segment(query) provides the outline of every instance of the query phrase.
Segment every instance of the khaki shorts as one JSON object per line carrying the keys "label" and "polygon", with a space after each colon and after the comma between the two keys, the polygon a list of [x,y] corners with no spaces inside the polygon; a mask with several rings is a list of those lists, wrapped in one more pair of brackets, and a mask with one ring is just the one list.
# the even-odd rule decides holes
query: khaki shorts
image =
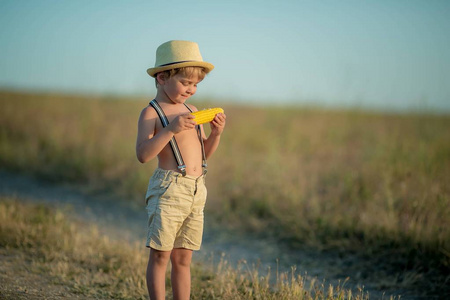
{"label": "khaki shorts", "polygon": [[204,176],[196,177],[187,175],[183,177],[182,174],[173,171],[157,168],[151,178],[149,182],[146,198],[148,217],[148,229],[146,246],[161,251],[169,251],[175,248],[184,248],[192,250],[199,250],[201,245],[203,232],[204,216],[204,209],[207,193]]}

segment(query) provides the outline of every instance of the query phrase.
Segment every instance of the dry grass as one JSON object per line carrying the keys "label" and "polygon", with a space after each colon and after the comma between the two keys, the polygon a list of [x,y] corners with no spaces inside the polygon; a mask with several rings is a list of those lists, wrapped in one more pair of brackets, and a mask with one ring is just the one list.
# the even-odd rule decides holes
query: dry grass
{"label": "dry grass", "polygon": [[[64,212],[41,205],[24,204],[16,199],[0,198],[0,256],[5,257],[18,256],[16,263],[28,269],[29,275],[22,275],[21,288],[26,291],[33,284],[37,275],[46,280],[48,286],[40,292],[39,297],[48,297],[54,286],[63,286],[67,288],[66,294],[83,298],[102,299],[147,299],[145,281],[145,269],[148,250],[138,244],[130,245],[120,240],[111,240],[100,233],[95,225],[78,224],[75,220],[70,221]],[[326,286],[322,283],[313,282],[306,286],[304,279],[293,271],[291,274],[276,274],[276,284],[270,285],[271,274],[260,275],[256,268],[251,268],[243,262],[237,270],[231,268],[223,258],[218,265],[206,266],[197,264],[193,266],[192,299],[328,299],[369,299],[368,294],[361,290],[355,294],[339,286]],[[166,295],[171,298],[170,285]],[[9,288],[2,283],[2,291]],[[17,292],[9,299],[17,299]],[[167,282],[171,276],[167,272]],[[9,272],[2,267],[3,272]]]}
{"label": "dry grass", "polygon": [[[30,260],[30,272],[51,278],[57,284],[69,286],[72,293],[105,299],[145,299],[146,286],[144,277],[146,260],[142,247],[135,245],[125,245],[119,241],[113,241],[100,234],[96,225],[84,226],[68,220],[68,216],[60,211],[55,211],[48,207],[41,205],[26,205],[10,199],[2,198],[0,204],[0,247],[7,253],[12,250],[22,250]],[[23,286],[27,285],[26,279]]]}
{"label": "dry grass", "polygon": [[[208,183],[209,195],[207,214],[215,220],[257,231],[263,228],[273,228],[271,233],[297,247],[307,245],[314,247],[361,251],[377,260],[383,256],[390,257],[385,263],[394,268],[408,271],[416,270],[433,282],[433,288],[443,288],[450,265],[450,151],[450,115],[396,114],[294,108],[260,108],[221,105],[227,113],[227,126],[219,149],[209,163]],[[50,179],[88,184],[94,189],[104,189],[141,201],[155,162],[143,166],[137,162],[134,152],[137,119],[141,109],[147,104],[147,100],[104,99],[58,95],[41,95],[1,92],[0,100],[0,167],[29,173]],[[207,104],[198,103],[201,109]]]}

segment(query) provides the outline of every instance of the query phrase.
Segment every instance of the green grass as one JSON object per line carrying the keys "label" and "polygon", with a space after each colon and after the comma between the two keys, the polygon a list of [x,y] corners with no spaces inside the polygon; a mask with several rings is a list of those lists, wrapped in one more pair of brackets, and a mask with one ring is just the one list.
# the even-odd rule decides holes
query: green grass
{"label": "green grass", "polygon": [[[16,199],[1,197],[0,202],[0,255],[17,255],[18,252],[29,259],[20,261],[21,268],[27,268],[29,272],[46,278],[55,285],[62,285],[68,287],[70,293],[97,299],[147,299],[145,280],[145,273],[148,251],[143,245],[137,244],[132,245],[120,240],[112,240],[101,234],[96,226],[91,224],[82,224],[69,219],[66,213],[43,205],[25,204]],[[369,295],[361,289],[354,294],[340,285],[334,286],[316,282],[305,284],[305,280],[294,272],[279,274],[260,274],[257,268],[250,267],[243,262],[237,270],[231,268],[223,258],[217,266],[194,264],[192,270],[192,299],[301,299],[369,299]],[[168,271],[166,280],[169,284],[166,297],[171,298],[170,283],[170,274]],[[26,276],[23,280],[23,288],[26,289],[28,282]],[[268,282],[275,276],[275,285]],[[45,289],[40,296],[45,297]]]}
{"label": "green grass", "polygon": [[[450,265],[450,148],[450,116],[426,114],[393,114],[345,110],[339,111],[294,107],[279,108],[251,107],[223,104],[227,117],[227,125],[219,149],[210,160],[207,182],[209,193],[206,213],[211,219],[259,233],[272,234],[296,247],[309,246],[319,248],[359,251],[379,262],[381,257],[387,257],[385,264],[398,270],[415,270],[428,280],[423,285],[443,288]],[[142,202],[148,179],[156,165],[154,161],[146,165],[139,164],[134,154],[137,120],[141,109],[148,104],[146,99],[108,99],[63,95],[14,93],[0,92],[0,167],[49,179],[81,184],[95,190],[105,190]],[[196,105],[202,109],[210,105],[200,102]]]}

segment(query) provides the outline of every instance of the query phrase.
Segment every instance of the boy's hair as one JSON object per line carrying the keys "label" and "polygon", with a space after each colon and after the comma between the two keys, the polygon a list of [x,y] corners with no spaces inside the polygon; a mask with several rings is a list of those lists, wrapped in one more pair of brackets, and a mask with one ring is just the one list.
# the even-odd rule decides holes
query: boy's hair
{"label": "boy's hair", "polygon": [[[188,77],[195,75],[197,75],[197,76],[200,81],[204,79],[204,78],[209,72],[205,68],[201,67],[189,66],[190,67],[185,67],[167,70],[158,73],[163,73],[165,78],[170,78],[178,74],[181,74]],[[158,86],[157,75],[156,73],[155,80],[155,84],[157,88]]]}

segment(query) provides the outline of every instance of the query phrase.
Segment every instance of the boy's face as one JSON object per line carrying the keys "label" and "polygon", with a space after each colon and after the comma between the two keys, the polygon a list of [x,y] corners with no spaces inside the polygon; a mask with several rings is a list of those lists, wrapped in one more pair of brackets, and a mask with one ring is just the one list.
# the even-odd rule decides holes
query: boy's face
{"label": "boy's face", "polygon": [[161,86],[165,93],[171,101],[177,104],[179,103],[183,103],[189,98],[194,95],[197,89],[197,84],[202,80],[199,80],[197,75],[188,76],[181,74],[177,74],[165,80]]}

